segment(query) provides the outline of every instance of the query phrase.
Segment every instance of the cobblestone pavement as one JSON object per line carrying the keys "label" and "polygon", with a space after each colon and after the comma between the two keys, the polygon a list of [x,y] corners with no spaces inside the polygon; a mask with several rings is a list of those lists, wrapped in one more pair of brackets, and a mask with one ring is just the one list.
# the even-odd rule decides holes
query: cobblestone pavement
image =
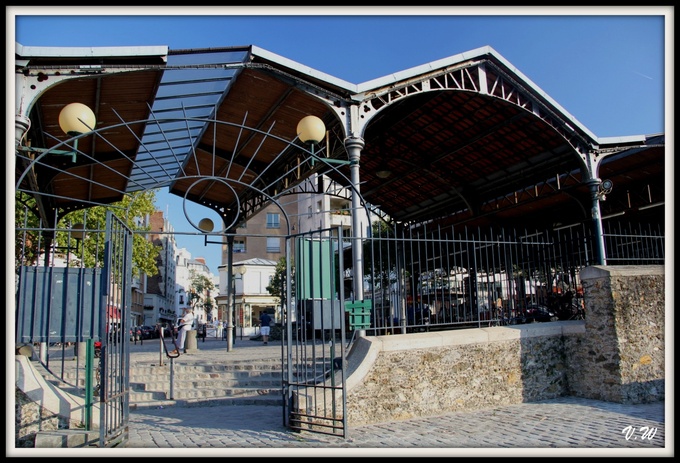
{"label": "cobblestone pavement", "polygon": [[[276,406],[248,405],[223,405],[195,407],[168,406],[130,410],[128,448],[110,449],[111,455],[188,456],[327,456],[360,455],[384,457],[425,456],[534,456],[538,455],[577,456],[672,457],[674,453],[672,410],[666,410],[665,401],[648,404],[628,405],[571,397],[506,406],[468,412],[446,413],[440,416],[350,427],[347,438],[312,433],[307,431],[297,433],[283,426],[283,409]],[[197,362],[272,356],[280,356],[280,346],[238,339],[231,351],[227,352],[225,342],[209,339],[198,343],[198,351],[179,357],[183,362]],[[131,361],[145,363],[159,360],[160,343],[154,339],[132,347]],[[666,439],[666,419],[670,422],[670,438]]]}
{"label": "cobblestone pavement", "polygon": [[256,449],[351,449],[400,449],[398,456],[408,449],[429,450],[434,454],[458,455],[463,450],[486,450],[490,455],[502,449],[505,457],[516,451],[525,452],[533,450],[560,450],[559,455],[564,455],[566,450],[591,451],[593,456],[611,456],[613,450],[623,450],[621,456],[673,456],[673,445],[666,442],[665,407],[663,402],[637,405],[626,405],[569,397],[552,400],[499,407],[471,412],[446,413],[440,416],[361,426],[350,428],[348,439],[305,431],[297,433],[284,428],[280,407],[259,406],[173,407],[131,411],[128,448],[143,448],[242,449],[248,451]]}
{"label": "cobblestone pavement", "polygon": [[[172,407],[142,409],[130,411],[129,440],[126,451],[152,449],[171,449],[170,456],[187,449],[191,455],[245,456],[283,450],[299,455],[311,451],[321,455],[337,456],[345,453],[384,456],[404,456],[415,450],[418,456],[455,456],[478,453],[501,456],[557,452],[558,457],[569,454],[600,456],[673,456],[673,442],[666,441],[666,418],[665,401],[648,404],[628,405],[571,397],[506,406],[468,412],[447,413],[440,416],[350,427],[347,438],[303,431],[298,434],[284,427],[282,409],[275,406],[250,405],[246,406]],[[250,355],[278,355],[275,347],[243,342],[227,353],[222,343],[199,343],[200,354],[185,356],[199,362],[201,356],[246,357]]]}

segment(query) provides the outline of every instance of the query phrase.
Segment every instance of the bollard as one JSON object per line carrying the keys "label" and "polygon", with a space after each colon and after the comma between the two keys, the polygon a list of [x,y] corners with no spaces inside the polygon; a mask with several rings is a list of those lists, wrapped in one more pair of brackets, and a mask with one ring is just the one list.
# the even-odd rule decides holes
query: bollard
{"label": "bollard", "polygon": [[87,346],[87,342],[77,342],[74,349],[75,351],[75,356],[77,360],[83,363],[85,363],[86,358]]}
{"label": "bollard", "polygon": [[160,339],[159,345],[160,349],[159,356],[159,366],[164,366],[164,348],[165,344],[164,339],[164,332],[165,331],[161,330],[159,339]]}
{"label": "bollard", "polygon": [[185,353],[189,353],[194,352],[198,350],[197,335],[197,330],[189,330],[186,334],[185,344],[184,347]]}

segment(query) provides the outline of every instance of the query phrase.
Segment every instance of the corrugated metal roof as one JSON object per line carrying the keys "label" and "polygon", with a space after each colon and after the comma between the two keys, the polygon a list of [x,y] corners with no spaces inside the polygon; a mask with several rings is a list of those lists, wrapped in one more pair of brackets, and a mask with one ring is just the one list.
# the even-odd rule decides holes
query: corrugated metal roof
{"label": "corrugated metal roof", "polygon": [[[318,147],[318,156],[347,161],[344,124],[350,119],[349,105],[356,104],[357,133],[364,141],[360,163],[361,194],[367,205],[377,206],[394,221],[406,224],[516,225],[590,220],[591,193],[584,170],[584,155],[607,156],[597,151],[601,142],[619,154],[604,166],[616,186],[602,207],[634,209],[664,195],[664,145],[634,146],[636,137],[600,140],[489,46],[432,62],[356,86],[256,47],[231,47],[169,51],[166,56],[111,56],[99,58],[107,65],[97,70],[89,67],[93,56],[100,56],[105,50],[58,51],[18,47],[16,59],[18,79],[28,88],[45,89],[30,112],[31,126],[23,142],[38,147],[63,149],[69,139],[58,127],[59,110],[68,103],[78,101],[92,107],[97,117],[97,132],[79,138],[76,163],[59,156],[43,156],[38,163],[29,156],[17,155],[17,189],[37,193],[47,211],[65,211],[117,201],[130,192],[167,185],[170,192],[219,212],[226,222],[257,212],[267,201],[291,190],[311,173],[325,173],[342,185],[349,185],[349,166],[310,161],[308,152],[296,139],[297,122],[308,114],[322,118],[329,133],[328,143]],[[624,169],[637,164],[638,151],[645,150],[644,169]],[[646,194],[629,194],[643,185]],[[144,53],[161,52],[164,48],[151,48]]]}

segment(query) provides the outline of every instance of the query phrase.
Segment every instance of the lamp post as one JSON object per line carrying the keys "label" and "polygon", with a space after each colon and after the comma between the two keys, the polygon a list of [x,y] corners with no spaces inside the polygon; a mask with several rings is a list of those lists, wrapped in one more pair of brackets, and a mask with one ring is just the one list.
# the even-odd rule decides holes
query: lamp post
{"label": "lamp post", "polygon": [[226,298],[226,319],[227,323],[226,330],[227,352],[231,351],[233,347],[233,315],[234,293],[235,288],[233,270],[233,252],[234,236],[230,233],[227,237],[227,272],[226,287],[227,291]]}
{"label": "lamp post", "polygon": [[241,276],[241,303],[239,311],[240,316],[237,316],[237,320],[236,322],[240,328],[240,338],[242,341],[243,335],[243,330],[242,315],[244,312],[246,305],[246,300],[245,281],[244,277],[247,271],[246,265],[239,267],[239,273]]}

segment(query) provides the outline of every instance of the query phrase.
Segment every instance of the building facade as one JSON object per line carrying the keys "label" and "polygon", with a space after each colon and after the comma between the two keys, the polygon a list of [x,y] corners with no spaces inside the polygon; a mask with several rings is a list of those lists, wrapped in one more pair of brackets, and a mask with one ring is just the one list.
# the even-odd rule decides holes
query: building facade
{"label": "building facade", "polygon": [[175,294],[176,288],[176,245],[173,228],[165,217],[162,211],[156,211],[148,217],[150,232],[147,236],[149,240],[161,249],[157,259],[158,274],[151,276],[146,276],[146,291],[144,297],[144,325],[154,326],[158,324],[165,325],[174,323],[176,316]]}
{"label": "building facade", "polygon": [[[218,312],[221,320],[225,320],[228,307],[232,307],[234,325],[237,337],[240,333],[254,333],[257,326],[260,314],[266,310],[277,323],[282,321],[280,301],[269,293],[266,289],[275,273],[276,264],[285,256],[285,239],[289,231],[293,234],[338,227],[342,236],[351,236],[352,219],[351,214],[351,191],[331,181],[328,177],[313,175],[302,183],[299,188],[300,193],[284,196],[280,202],[280,206],[270,204],[237,229],[233,247],[232,302],[228,296],[227,249],[226,245],[222,247],[222,264],[219,269],[219,293],[217,297]],[[361,223],[370,223],[366,211],[362,209],[359,213],[361,217]],[[323,185],[323,193],[309,193],[319,190],[319,185]]]}

